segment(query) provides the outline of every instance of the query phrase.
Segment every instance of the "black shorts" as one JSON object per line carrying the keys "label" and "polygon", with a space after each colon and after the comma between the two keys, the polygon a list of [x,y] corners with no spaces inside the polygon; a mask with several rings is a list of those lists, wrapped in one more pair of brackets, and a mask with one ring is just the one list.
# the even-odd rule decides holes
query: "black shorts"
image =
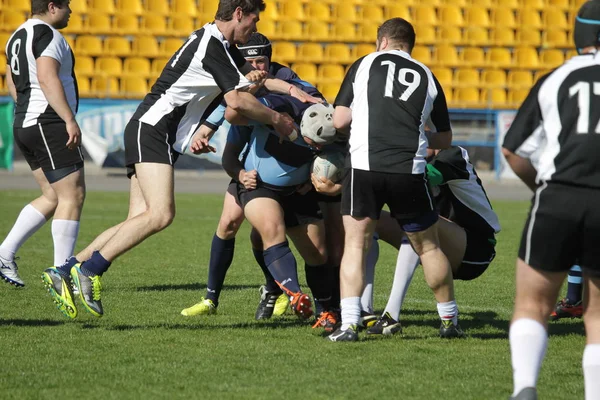
{"label": "black shorts", "polygon": [[485,272],[495,257],[495,238],[488,238],[484,235],[475,232],[465,231],[467,241],[465,253],[461,264],[453,277],[458,280],[471,280],[477,278]]}
{"label": "black shorts", "polygon": [[544,183],[535,193],[528,218],[523,231],[519,252],[519,258],[532,267],[544,271],[567,271],[575,264],[581,265],[583,271],[600,278],[600,247],[597,242],[600,237],[600,190],[596,189],[578,187],[554,183]]}
{"label": "black shorts", "polygon": [[438,215],[435,209],[435,204],[429,188],[425,174],[398,174],[351,169],[346,175],[343,182],[341,211],[343,215],[349,215],[359,218],[368,217],[375,220],[379,219],[384,204],[389,205],[391,216],[398,220],[404,232],[420,232],[432,226],[438,219]]}
{"label": "black shorts", "polygon": [[259,187],[253,190],[247,191],[242,184],[237,184],[237,199],[244,209],[251,200],[258,198],[269,198],[277,201],[280,205],[284,213],[284,221],[286,228],[291,228],[316,222],[322,220],[322,214],[317,201],[316,192],[312,191],[304,195],[295,192],[287,193],[283,191],[279,192],[265,187]]}
{"label": "black shorts", "polygon": [[75,166],[81,164],[84,160],[81,148],[71,150],[66,147],[69,136],[64,122],[60,121],[51,123],[39,124],[25,128],[13,127],[14,140],[32,170],[36,170],[41,168],[44,173],[50,173],[53,171]]}
{"label": "black shorts", "polygon": [[125,162],[128,172],[129,177],[135,173],[135,164],[140,163],[156,163],[174,165],[180,154],[172,149],[176,138],[175,133],[161,132],[151,125],[133,119],[128,122],[125,128],[124,134],[125,156]]}

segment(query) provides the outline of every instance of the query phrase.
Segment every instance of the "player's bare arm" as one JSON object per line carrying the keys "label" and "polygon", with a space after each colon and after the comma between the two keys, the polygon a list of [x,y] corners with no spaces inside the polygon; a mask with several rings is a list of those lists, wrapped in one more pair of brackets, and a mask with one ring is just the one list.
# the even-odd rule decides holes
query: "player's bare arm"
{"label": "player's bare arm", "polygon": [[352,111],[349,107],[341,106],[336,106],[333,116],[333,124],[336,130],[341,132],[345,134],[349,134],[350,127],[352,120]]}
{"label": "player's bare arm", "polygon": [[530,159],[522,157],[514,153],[508,149],[503,147],[502,152],[505,158],[512,169],[515,173],[531,190],[535,192],[538,186],[536,182],[537,171],[530,161]]}
{"label": "player's bare arm", "polygon": [[202,124],[196,131],[192,137],[190,144],[190,149],[193,154],[202,154],[212,152],[216,152],[216,149],[208,143],[216,131],[206,125]]}
{"label": "player's bare arm", "polygon": [[81,142],[81,131],[75,119],[75,116],[70,108],[61,82],[59,76],[60,63],[52,57],[39,57],[36,61],[38,79],[42,90],[49,104],[66,124],[66,128],[69,135],[69,139],[66,145],[70,149],[76,148]]}
{"label": "player's bare arm", "polygon": [[257,185],[258,177],[256,170],[248,171],[245,170],[243,165],[239,159],[239,155],[242,150],[238,145],[228,142],[225,147],[222,158],[222,165],[227,174],[233,179],[242,184],[248,190],[256,189]]}
{"label": "player's bare arm", "polygon": [[16,88],[12,79],[12,74],[9,65],[6,65],[6,84],[10,95],[15,103],[17,100],[17,95]]}
{"label": "player's bare arm", "polygon": [[434,149],[445,149],[451,147],[452,137],[452,131],[435,132],[431,131],[426,131],[426,135],[428,140],[429,148]]}
{"label": "player's bare arm", "polygon": [[311,174],[311,180],[314,187],[317,192],[330,196],[336,196],[340,194],[342,190],[342,183],[335,183],[329,179],[325,177],[318,177],[314,174]]}

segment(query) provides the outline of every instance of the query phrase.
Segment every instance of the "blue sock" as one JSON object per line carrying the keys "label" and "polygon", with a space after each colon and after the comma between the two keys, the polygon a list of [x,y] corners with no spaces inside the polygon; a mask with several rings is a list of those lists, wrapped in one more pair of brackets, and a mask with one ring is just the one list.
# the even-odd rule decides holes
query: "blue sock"
{"label": "blue sock", "polygon": [[218,301],[223,285],[225,277],[233,259],[235,244],[235,238],[228,240],[221,239],[215,234],[212,241],[209,265],[209,273],[208,277],[206,298],[212,300],[216,306],[218,305]]}
{"label": "blue sock", "polygon": [[60,272],[61,273],[67,276],[70,276],[70,272],[72,267],[79,262],[76,258],[75,256],[72,256],[68,259],[67,259],[65,263],[60,266],[56,267]]}
{"label": "blue sock", "polygon": [[94,251],[90,259],[81,264],[81,270],[84,275],[89,276],[97,275],[101,276],[110,268],[111,262],[105,259],[98,251]]}
{"label": "blue sock", "polygon": [[570,304],[576,304],[582,300],[582,292],[583,288],[582,281],[582,271],[580,266],[576,265],[571,268],[568,274],[568,278],[567,299]]}
{"label": "blue sock", "polygon": [[297,266],[296,261],[289,247],[288,241],[287,240],[279,244],[272,246],[264,251],[264,259],[269,271],[277,282],[288,290],[294,293],[301,292],[297,275]]}
{"label": "blue sock", "polygon": [[333,268],[328,263],[316,266],[305,264],[305,273],[307,284],[310,289],[315,302],[315,311],[317,315],[324,311],[332,311],[333,274]]}
{"label": "blue sock", "polygon": [[254,248],[252,248],[253,253],[256,261],[259,265],[265,277],[265,285],[267,292],[272,293],[282,293],[282,291],[277,284],[275,280],[269,271],[265,263],[264,253],[263,250],[259,250]]}

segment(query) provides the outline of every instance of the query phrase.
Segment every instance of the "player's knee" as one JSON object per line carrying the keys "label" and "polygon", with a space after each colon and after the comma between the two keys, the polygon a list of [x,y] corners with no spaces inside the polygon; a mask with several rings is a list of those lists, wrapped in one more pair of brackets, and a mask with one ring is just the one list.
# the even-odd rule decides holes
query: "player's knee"
{"label": "player's knee", "polygon": [[175,215],[175,209],[152,210],[148,210],[150,214],[150,218],[149,225],[154,232],[160,231],[166,228],[173,222]]}
{"label": "player's knee", "polygon": [[232,219],[226,216],[222,216],[219,222],[218,231],[217,233],[219,237],[225,240],[231,239],[236,236],[238,229],[239,231],[240,223],[237,219]]}
{"label": "player's knee", "polygon": [[275,243],[279,243],[285,240],[285,227],[283,224],[275,222],[265,222],[260,228],[260,235],[265,246]]}

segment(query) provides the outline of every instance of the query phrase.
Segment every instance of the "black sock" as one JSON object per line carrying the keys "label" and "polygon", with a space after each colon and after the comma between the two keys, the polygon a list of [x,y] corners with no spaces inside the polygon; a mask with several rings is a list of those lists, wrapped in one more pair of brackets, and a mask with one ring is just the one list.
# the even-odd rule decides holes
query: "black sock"
{"label": "black sock", "polygon": [[235,238],[228,240],[221,239],[215,234],[212,241],[209,264],[209,270],[206,299],[212,300],[215,305],[218,305],[219,296],[222,289],[225,277],[233,259],[235,243]]}
{"label": "black sock", "polygon": [[107,271],[111,264],[111,262],[107,260],[101,255],[99,251],[94,251],[90,259],[81,264],[81,270],[84,275],[89,276],[97,275],[101,276]]}
{"label": "black sock", "polygon": [[307,284],[311,290],[315,303],[315,310],[317,315],[324,311],[331,311],[333,303],[332,304],[333,282],[333,278],[334,270],[328,263],[316,266],[305,264],[305,272]]}
{"label": "black sock", "polygon": [[332,306],[337,309],[341,308],[340,304],[341,300],[340,287],[340,266],[336,265],[331,267],[332,271]]}
{"label": "black sock", "polygon": [[263,250],[259,250],[254,248],[252,248],[253,253],[256,261],[260,267],[265,277],[265,287],[268,293],[282,293],[282,291],[277,284],[275,280],[269,271],[265,263],[264,253]]}
{"label": "black sock", "polygon": [[570,304],[576,304],[582,300],[582,292],[583,288],[582,281],[582,272],[580,266],[575,266],[569,271],[568,276],[567,299]]}
{"label": "black sock", "polygon": [[75,256],[72,256],[68,259],[67,259],[65,263],[60,266],[56,267],[58,270],[66,276],[70,276],[70,272],[72,267],[79,262],[76,258]]}
{"label": "black sock", "polygon": [[289,245],[287,240],[279,244],[272,246],[264,251],[264,259],[269,271],[277,282],[288,290],[294,293],[301,292],[297,275],[297,268],[296,261],[289,247]]}

